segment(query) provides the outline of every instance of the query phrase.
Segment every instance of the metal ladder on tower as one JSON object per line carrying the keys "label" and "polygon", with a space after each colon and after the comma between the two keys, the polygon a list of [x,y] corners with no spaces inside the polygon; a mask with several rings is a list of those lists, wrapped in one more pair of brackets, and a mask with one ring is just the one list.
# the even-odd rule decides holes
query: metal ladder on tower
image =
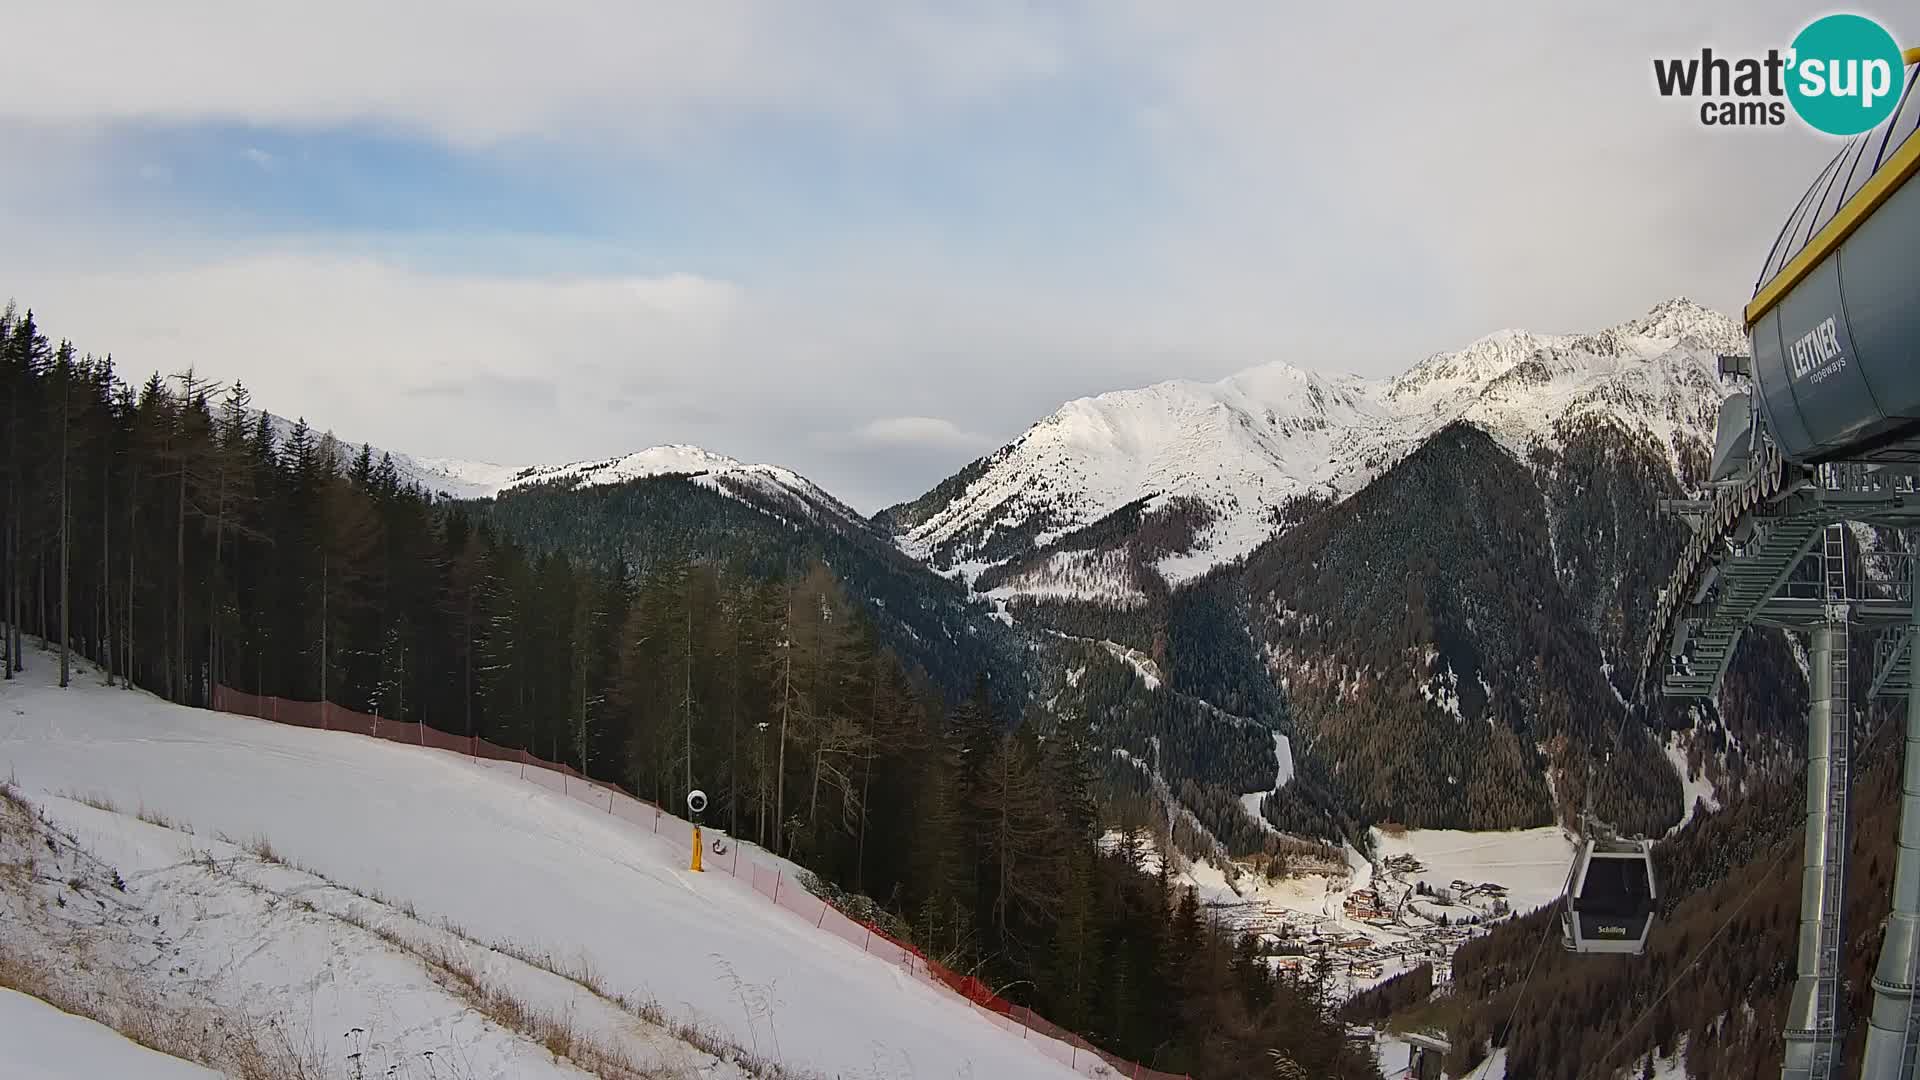
{"label": "metal ladder on tower", "polygon": [[1832,720],[1830,728],[1825,841],[1825,886],[1819,918],[1819,990],[1817,998],[1817,1020],[1822,1038],[1815,1053],[1813,1077],[1824,1080],[1839,1076],[1840,1001],[1845,937],[1843,918],[1848,839],[1848,798],[1850,771],[1849,595],[1846,568],[1847,527],[1843,522],[1826,525],[1823,540],[1823,582],[1831,644],[1829,655]]}

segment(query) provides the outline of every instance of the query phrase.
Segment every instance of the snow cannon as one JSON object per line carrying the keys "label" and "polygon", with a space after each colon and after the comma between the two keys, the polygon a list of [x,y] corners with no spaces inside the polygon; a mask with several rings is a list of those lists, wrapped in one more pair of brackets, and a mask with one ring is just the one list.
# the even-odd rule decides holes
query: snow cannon
{"label": "snow cannon", "polygon": [[[1906,471],[1920,465],[1920,279],[1912,271],[1912,254],[1920,244],[1920,183],[1908,183],[1920,168],[1920,92],[1914,92],[1920,50],[1908,51],[1907,94],[1894,115],[1878,127],[1850,138],[1807,190],[1777,235],[1744,314],[1752,351],[1753,407],[1783,459],[1801,465],[1837,460],[1869,462]],[[1738,444],[1741,408],[1722,411],[1719,448],[1727,450]]]}

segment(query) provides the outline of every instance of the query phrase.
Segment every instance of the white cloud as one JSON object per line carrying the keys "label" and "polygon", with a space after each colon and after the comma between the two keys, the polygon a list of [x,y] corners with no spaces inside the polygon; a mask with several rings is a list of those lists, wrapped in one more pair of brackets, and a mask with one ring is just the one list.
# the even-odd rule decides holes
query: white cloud
{"label": "white cloud", "polygon": [[239,153],[243,159],[262,171],[270,172],[276,170],[279,164],[278,158],[271,153],[256,147],[248,146]]}
{"label": "white cloud", "polygon": [[[37,308],[45,325],[95,351],[115,353],[125,373],[174,372],[193,364],[216,381],[244,380],[264,408],[311,418],[346,435],[428,453],[443,448],[476,456],[492,445],[511,457],[565,455],[569,438],[590,433],[536,414],[594,405],[612,380],[633,380],[667,388],[685,378],[691,360],[721,338],[741,295],[734,285],[690,275],[562,279],[438,275],[363,256],[268,254],[162,267],[50,273],[40,278],[25,301]],[[428,412],[419,405],[427,397],[442,401]]]}
{"label": "white cloud", "polygon": [[923,416],[901,416],[873,420],[861,426],[854,434],[855,442],[880,447],[897,446],[963,452],[985,449],[991,441],[987,436],[965,431],[948,419]]}
{"label": "white cloud", "polygon": [[[535,8],[507,0],[147,5],[71,0],[28,6],[8,27],[37,46],[0,65],[0,124],[19,153],[0,156],[0,282],[86,348],[112,350],[139,371],[196,362],[217,378],[246,377],[265,404],[414,452],[524,461],[589,457],[677,439],[800,468],[860,506],[914,494],[1072,396],[1173,377],[1212,378],[1270,359],[1378,374],[1502,326],[1581,331],[1615,323],[1679,292],[1736,310],[1777,227],[1834,145],[1796,128],[1712,132],[1652,87],[1652,57],[1782,45],[1807,17],[1789,0],[1710,0],[1634,11],[1504,0],[1475,5],[1209,3],[1202,11],[1146,0],[1050,10],[1019,3],[883,5],[837,16],[816,6],[725,0],[676,5],[562,0]],[[678,250],[717,250],[741,285],[706,275],[520,277],[425,272],[408,256],[413,236],[261,238],[160,213],[132,223],[109,180],[120,133],[234,123],[290,138],[351,125],[458,147],[567,144],[566,161],[604,189],[629,183],[634,147],[715,176],[728,133],[765,128],[808,176],[729,174],[713,205],[769,203],[805,216],[819,193],[824,225],[766,241],[704,213]],[[1050,167],[1086,175],[1051,195],[970,191],[941,155],[974,155],[939,119],[1018,124],[1030,104],[1087,111],[1089,130],[1134,123],[1142,175],[1114,178],[1080,166],[1069,138]],[[1098,193],[1119,178],[1148,191],[1057,263],[1019,244],[1026,226],[1082,209],[1043,201]],[[814,154],[848,127],[878,133],[924,155],[924,172],[857,177],[865,158]],[[475,238],[473,265],[522,265],[516,240]],[[874,222],[834,199],[851,190],[887,203]],[[614,221],[609,247],[646,230]],[[649,265],[652,251],[599,262]]]}
{"label": "white cloud", "polygon": [[1745,299],[1778,225],[1836,145],[1797,126],[1731,131],[1702,127],[1695,103],[1659,97],[1653,85],[1652,58],[1695,54],[1707,43],[1726,53],[1783,46],[1808,18],[1803,4],[1734,0],[1638,9],[1630,20],[1576,6],[1493,0],[1470,7],[1372,2],[1304,8],[1255,2],[1210,4],[1208,19],[1144,0],[1113,26],[1117,49],[1143,57],[1160,91],[1142,122],[1184,191],[1183,212],[1163,228],[1164,256],[1201,295],[1242,318],[1266,305],[1368,320],[1367,335],[1416,327],[1433,349],[1505,325],[1584,330],[1681,291],[1730,309]]}
{"label": "white cloud", "polygon": [[[111,352],[129,381],[195,366],[206,379],[246,382],[260,407],[301,417],[344,438],[419,454],[518,463],[576,460],[667,442],[691,442],[746,460],[779,462],[799,469],[855,505],[871,509],[913,494],[1074,395],[1143,381],[1168,362],[1166,356],[1127,342],[1154,336],[1148,322],[1121,318],[1095,301],[1022,296],[1017,291],[956,293],[939,285],[851,283],[774,297],[702,275],[527,277],[431,272],[377,256],[312,252],[299,240],[280,241],[271,253],[142,259],[140,238],[127,236],[124,248],[73,253],[54,267],[0,250],[0,281],[26,282],[19,295],[53,335],[70,337],[84,350]],[[1227,353],[1205,350],[1211,364]]]}
{"label": "white cloud", "polygon": [[27,7],[12,28],[37,46],[0,68],[0,116],[61,124],[109,121],[210,121],[312,129],[361,122],[469,145],[582,132],[623,140],[681,132],[702,113],[822,111],[881,121],[917,104],[970,100],[1052,74],[1063,63],[1048,21],[1011,2],[968,5],[963,15],[936,5],[886,5],[836,13],[809,6],[739,0],[647,4],[620,0],[560,0],[534,5],[508,0],[339,0],[335,2],[188,0],[166,5],[69,0]]}

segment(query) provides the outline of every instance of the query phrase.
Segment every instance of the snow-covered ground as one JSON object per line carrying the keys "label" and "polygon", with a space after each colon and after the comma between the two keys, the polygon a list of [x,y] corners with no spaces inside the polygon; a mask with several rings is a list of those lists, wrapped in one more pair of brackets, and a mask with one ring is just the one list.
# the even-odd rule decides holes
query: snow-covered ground
{"label": "snow-covered ground", "polygon": [[[313,1020],[317,1037],[340,1042],[343,1021],[408,1045],[479,1046],[482,1029],[463,1035],[429,1003],[378,1030],[352,1014],[349,986],[395,1006],[420,993],[415,959],[363,950],[337,922],[352,905],[379,903],[365,917],[395,920],[401,936],[427,935],[443,921],[474,941],[590,968],[607,993],[658,1005],[668,1020],[702,1026],[769,1058],[822,1073],[883,1077],[1073,1076],[1030,1043],[970,1011],[960,1000],[766,902],[745,880],[687,871],[683,848],[581,802],[457,755],[173,706],[146,694],[101,688],[89,671],[67,692],[52,687],[45,659],[0,691],[0,770],[83,846],[128,878],[129,892],[154,909],[167,944],[148,934],[150,949],[208,950],[183,976],[214,980],[239,1001]],[[249,914],[223,939],[198,911],[220,916],[240,903],[232,889],[197,896],[214,875],[193,865],[189,850],[207,850],[258,904],[293,910],[284,929]],[[61,798],[65,792],[102,796],[176,824],[171,830]],[[262,863],[221,838],[263,838],[287,864]],[[471,956],[538,991],[539,973],[519,972],[488,950]],[[488,1076],[530,1075],[502,1048]],[[281,962],[300,964],[292,980],[280,972]]]}
{"label": "snow-covered ground", "polygon": [[1449,888],[1456,879],[1475,885],[1488,881],[1502,885],[1515,912],[1524,913],[1552,902],[1562,894],[1574,856],[1574,844],[1566,832],[1555,825],[1532,829],[1494,832],[1443,830],[1409,830],[1396,834],[1373,830],[1377,863],[1396,855],[1412,855],[1426,868],[1406,878],[1408,885],[1420,880],[1437,889]]}
{"label": "snow-covered ground", "polygon": [[1104,640],[1100,642],[1114,657],[1127,663],[1133,668],[1147,690],[1156,690],[1163,684],[1157,665],[1152,658],[1138,650],[1110,641]]}
{"label": "snow-covered ground", "polygon": [[38,999],[0,987],[0,1075],[10,1080],[98,1080],[115,1076],[137,1080],[219,1080],[220,1074],[137,1045],[104,1025],[62,1011]]}
{"label": "snow-covered ground", "polygon": [[1261,804],[1268,793],[1278,793],[1294,776],[1294,761],[1289,737],[1276,731],[1273,736],[1275,746],[1276,780],[1270,789],[1245,794],[1241,798],[1241,804],[1251,818],[1266,825],[1260,809]]}
{"label": "snow-covered ground", "polygon": [[[1374,1055],[1384,1080],[1407,1080],[1411,1069],[1415,1050],[1412,1042],[1402,1035],[1392,1031],[1376,1030],[1368,1028],[1355,1029],[1355,1034],[1363,1035],[1371,1039]],[[1447,1080],[1448,1074],[1443,1074],[1443,1080]]]}
{"label": "snow-covered ground", "polygon": [[[1483,833],[1417,829],[1394,835],[1374,831],[1375,858],[1371,863],[1348,843],[1345,865],[1295,866],[1291,874],[1272,881],[1244,864],[1226,868],[1210,863],[1177,859],[1175,881],[1193,888],[1204,909],[1227,926],[1272,936],[1271,944],[1282,950],[1305,951],[1306,957],[1276,957],[1274,964],[1310,966],[1309,957],[1324,947],[1335,955],[1335,991],[1342,994],[1356,993],[1427,961],[1433,963],[1440,982],[1448,978],[1452,956],[1459,946],[1511,911],[1520,914],[1558,898],[1572,859],[1572,842],[1558,827]],[[1374,916],[1347,903],[1360,890],[1373,890],[1383,910]],[[1158,872],[1160,854],[1143,838],[1143,869]],[[1422,881],[1434,890],[1453,893],[1445,903],[1414,891]],[[1122,842],[1118,833],[1109,832],[1101,841],[1109,849]],[[1476,887],[1462,894],[1454,886],[1456,879]]]}
{"label": "snow-covered ground", "polygon": [[1695,814],[1697,803],[1703,802],[1709,812],[1720,809],[1712,782],[1702,771],[1699,775],[1689,776],[1687,748],[1677,741],[1662,748],[1668,759],[1673,765],[1682,783],[1683,815],[1670,832],[1675,832],[1689,823]]}
{"label": "snow-covered ground", "polygon": [[1387,1033],[1374,1033],[1373,1038],[1374,1053],[1382,1075],[1387,1080],[1403,1080],[1410,1066],[1412,1048],[1410,1044]]}
{"label": "snow-covered ground", "polygon": [[[90,793],[86,802],[42,792],[27,796],[40,823],[29,835],[17,813],[0,831],[0,862],[31,867],[26,883],[11,877],[0,891],[7,954],[25,958],[62,1003],[123,1028],[133,1024],[175,1051],[218,1054],[210,1063],[234,1073],[244,1063],[243,1046],[281,1062],[331,1076],[364,1075],[518,1077],[578,1080],[585,1075],[538,1044],[563,1026],[579,1046],[574,1059],[620,1061],[663,1074],[742,1078],[744,1074],[568,979],[426,921],[399,905],[357,894],[284,862],[263,843],[252,849],[200,834],[147,806],[131,811]],[[512,1028],[474,1007],[488,1000],[521,1002],[539,1016]],[[586,973],[592,966],[583,959],[560,963]]]}
{"label": "snow-covered ground", "polygon": [[1125,552],[1117,550],[1075,550],[1053,553],[1032,568],[1011,576],[1002,584],[984,594],[1002,602],[1015,597],[1038,599],[1093,599],[1121,608],[1143,607],[1149,600],[1136,583]]}

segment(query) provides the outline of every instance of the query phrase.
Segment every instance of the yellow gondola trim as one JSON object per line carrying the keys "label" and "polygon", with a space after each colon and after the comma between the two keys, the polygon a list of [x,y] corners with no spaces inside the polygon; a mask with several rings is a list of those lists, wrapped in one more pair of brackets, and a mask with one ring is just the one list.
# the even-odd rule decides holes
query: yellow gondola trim
{"label": "yellow gondola trim", "polygon": [[[1756,323],[1857,229],[1920,168],[1920,138],[1909,137],[1893,157],[1884,163],[1868,181],[1788,264],[1759,290],[1745,309],[1745,323],[1749,329]],[[1903,58],[1909,64],[1920,63],[1920,48],[1907,50]]]}

